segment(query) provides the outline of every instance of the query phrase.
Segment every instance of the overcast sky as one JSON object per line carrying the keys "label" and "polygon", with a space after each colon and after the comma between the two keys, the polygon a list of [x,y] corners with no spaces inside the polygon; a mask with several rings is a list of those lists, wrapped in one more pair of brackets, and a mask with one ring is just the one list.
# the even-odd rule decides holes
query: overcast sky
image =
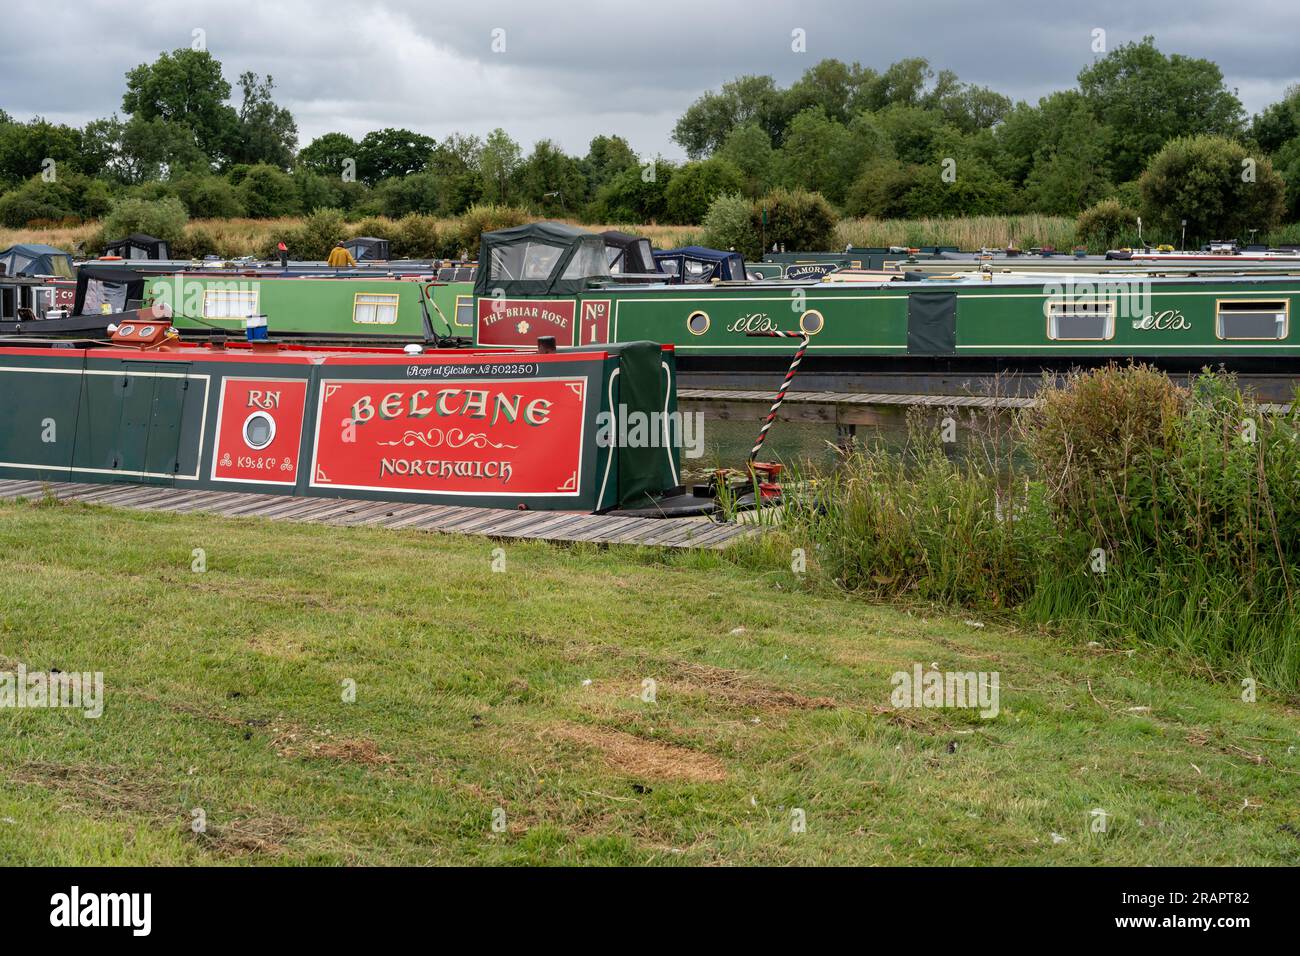
{"label": "overcast sky", "polygon": [[[593,134],[620,133],[642,154],[682,155],[669,136],[678,116],[699,94],[743,73],[771,74],[784,86],[820,58],[834,57],[880,69],[905,56],[922,56],[970,81],[1031,102],[1053,90],[1072,86],[1079,69],[1093,61],[1093,29],[1104,29],[1108,48],[1152,34],[1161,50],[1211,58],[1251,112],[1257,112],[1300,78],[1300,2],[1285,0],[1080,3],[1038,2],[876,2],[751,0],[725,4],[701,0],[617,3],[586,0],[512,0],[424,4],[399,0],[343,3],[297,0],[223,5],[152,0],[68,2],[10,3],[0,53],[0,107],[24,121],[36,114],[75,125],[120,111],[125,71],[176,47],[188,47],[199,29],[232,85],[244,69],[274,75],[277,100],[295,114],[302,146],[323,132],[342,131],[358,137],[373,129],[399,125],[440,138],[453,131],[483,134],[500,125],[528,149],[539,138],[553,138],[569,152],[583,154]],[[805,30],[807,53],[791,52],[791,32]],[[493,52],[493,30],[503,30],[504,52]]]}

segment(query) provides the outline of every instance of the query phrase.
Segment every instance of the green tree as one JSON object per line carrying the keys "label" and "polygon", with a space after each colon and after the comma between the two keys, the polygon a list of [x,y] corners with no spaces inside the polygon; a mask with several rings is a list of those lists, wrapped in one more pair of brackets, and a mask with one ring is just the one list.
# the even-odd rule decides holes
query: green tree
{"label": "green tree", "polygon": [[127,88],[123,98],[123,111],[132,118],[146,122],[156,120],[187,129],[197,149],[210,163],[217,164],[226,161],[238,123],[237,113],[227,102],[232,89],[222,76],[220,63],[209,52],[180,48],[169,54],[164,52],[153,64],[141,64],[126,74]]}
{"label": "green tree", "polygon": [[1088,105],[1076,94],[1064,94],[1051,99],[1044,111],[1043,135],[1035,155],[1034,164],[1025,181],[1027,197],[1034,210],[1050,214],[1073,215],[1112,193],[1114,188],[1110,178],[1110,160],[1113,131],[1097,121]]}
{"label": "green tree", "polygon": [[1156,154],[1139,180],[1144,218],[1171,235],[1178,233],[1181,219],[1186,219],[1188,236],[1202,240],[1244,238],[1252,228],[1266,233],[1278,223],[1284,208],[1285,185],[1268,158],[1251,156],[1241,143],[1221,136],[1201,135],[1175,138]]}
{"label": "green tree", "polygon": [[628,169],[637,167],[639,163],[637,156],[625,139],[619,136],[598,135],[591,140],[587,154],[582,161],[583,171],[589,185],[589,190],[593,194],[609,183],[614,177]]}
{"label": "green tree", "polygon": [[674,165],[657,157],[652,163],[626,169],[620,173],[598,193],[590,211],[590,216],[598,221],[629,223],[650,223],[664,220],[667,214],[667,187],[674,171]]}
{"label": "green tree", "polygon": [[301,211],[299,191],[292,178],[277,167],[267,164],[258,164],[232,169],[232,180],[237,179],[237,194],[245,209],[248,216],[255,218],[272,218],[295,215]]}
{"label": "green tree", "polygon": [[[309,170],[322,176],[341,180],[349,168],[355,173],[355,166],[359,152],[359,144],[351,137],[341,132],[330,132],[317,137],[299,151],[297,157],[298,166]],[[346,165],[351,160],[352,167]]]}
{"label": "green tree", "polygon": [[261,81],[253,72],[245,72],[238,77],[243,99],[238,116],[238,126],[231,151],[231,159],[235,162],[252,164],[265,163],[287,170],[292,166],[298,135],[297,126],[289,110],[276,105],[272,95],[274,84],[272,76],[268,73]]}
{"label": "green tree", "polygon": [[404,129],[387,128],[367,133],[357,145],[357,177],[360,181],[372,186],[384,179],[403,176],[422,170],[429,161],[437,144],[429,137]]}
{"label": "green tree", "polygon": [[[0,183],[17,184],[50,168],[57,177],[59,166],[65,165],[70,169],[82,171],[82,135],[77,129],[61,124],[52,124],[39,116],[26,123],[10,123],[0,126]],[[50,167],[46,160],[54,160],[54,166]]]}
{"label": "green tree", "polygon": [[556,144],[548,140],[540,140],[535,145],[533,151],[517,170],[518,193],[521,200],[542,214],[548,216],[563,216],[570,215],[585,204],[588,191],[587,183],[580,160],[567,156]]}
{"label": "green tree", "polygon": [[521,161],[521,148],[502,128],[496,128],[486,138],[479,156],[479,169],[483,184],[483,195],[492,202],[505,205],[513,195],[513,178],[519,169]]}
{"label": "green tree", "polygon": [[410,213],[433,214],[442,207],[441,182],[433,172],[418,172],[405,177],[397,177],[383,181],[376,189],[376,197],[384,215],[397,220]]}
{"label": "green tree", "polygon": [[242,217],[247,213],[236,189],[225,177],[204,173],[191,173],[178,178],[175,182],[176,196],[183,202],[190,217],[198,219],[214,218],[213,219]]}
{"label": "green tree", "polygon": [[852,137],[844,125],[829,118],[821,107],[813,107],[800,113],[791,121],[778,157],[779,178],[787,187],[821,193],[834,202],[841,202],[860,163]]}
{"label": "green tree", "polygon": [[776,154],[772,147],[770,136],[755,123],[748,123],[732,130],[716,154],[717,158],[726,160],[738,169],[744,178],[744,192],[747,196],[756,197],[774,186],[776,171]]}
{"label": "green tree", "polygon": [[1251,131],[1252,138],[1264,149],[1271,153],[1280,150],[1284,145],[1300,136],[1300,85],[1291,85],[1285,92],[1283,99],[1266,107],[1252,122]]}
{"label": "green tree", "polygon": [[700,224],[714,200],[718,195],[739,193],[744,183],[743,173],[728,161],[717,156],[706,160],[687,163],[672,174],[665,192],[665,215],[668,221],[679,224]]}
{"label": "green tree", "polygon": [[1244,113],[1236,94],[1225,87],[1219,66],[1208,60],[1160,53],[1150,36],[1140,42],[1121,45],[1078,75],[1080,89],[1096,117],[1115,131],[1113,154],[1114,176],[1121,182],[1137,177],[1147,160],[1169,140],[1177,136],[1209,134],[1233,137],[1241,131]]}
{"label": "green tree", "polygon": [[743,76],[722,85],[720,92],[707,92],[689,107],[674,127],[673,140],[683,147],[690,158],[696,159],[716,151],[735,127],[753,123],[767,132],[773,144],[781,141],[788,117],[785,94],[778,89],[770,76]]}

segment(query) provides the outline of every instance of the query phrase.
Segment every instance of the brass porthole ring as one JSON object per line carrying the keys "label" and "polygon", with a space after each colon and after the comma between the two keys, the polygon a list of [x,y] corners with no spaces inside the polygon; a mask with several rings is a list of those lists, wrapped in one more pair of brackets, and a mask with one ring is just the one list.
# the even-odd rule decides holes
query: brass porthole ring
{"label": "brass porthole ring", "polygon": [[799,322],[800,330],[806,335],[811,336],[820,332],[824,327],[824,317],[820,311],[816,310],[808,310],[801,314]]}
{"label": "brass porthole ring", "polygon": [[707,313],[700,310],[695,310],[688,316],[687,323],[688,331],[692,334],[697,336],[705,334],[709,329],[711,320]]}

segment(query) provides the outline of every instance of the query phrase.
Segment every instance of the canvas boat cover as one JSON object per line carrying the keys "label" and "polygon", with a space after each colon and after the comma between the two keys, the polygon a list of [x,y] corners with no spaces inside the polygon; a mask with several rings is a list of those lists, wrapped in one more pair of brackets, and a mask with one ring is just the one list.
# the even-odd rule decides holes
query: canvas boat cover
{"label": "canvas boat cover", "polygon": [[78,269],[77,284],[73,315],[91,315],[103,313],[106,304],[109,312],[114,314],[138,307],[144,296],[145,284],[149,276],[121,266],[85,264]]}
{"label": "canvas boat cover", "polygon": [[0,253],[0,268],[6,276],[28,275],[35,276],[56,276],[72,280],[74,274],[71,255],[52,246],[41,244],[19,244],[11,247]]}
{"label": "canvas boat cover", "polygon": [[170,258],[169,242],[145,234],[135,233],[108,244],[104,254],[108,256],[116,256],[126,259],[162,260]]}
{"label": "canvas boat cover", "polygon": [[605,242],[599,235],[565,224],[553,222],[539,222],[483,234],[480,247],[479,266],[475,283],[475,295],[488,297],[498,290],[505,295],[575,294],[587,288],[591,280],[609,279],[610,272],[605,253]]}
{"label": "canvas boat cover", "polygon": [[715,278],[725,281],[743,280],[747,278],[743,257],[735,251],[723,251],[697,246],[689,246],[668,250],[655,250],[654,257],[662,270],[675,277],[677,282],[706,282]]}
{"label": "canvas boat cover", "polygon": [[611,274],[656,274],[661,272],[654,258],[651,245],[648,239],[614,230],[608,230],[600,234],[605,243],[607,258]]}
{"label": "canvas boat cover", "polygon": [[367,260],[386,260],[390,258],[389,251],[390,245],[388,240],[372,237],[356,237],[345,241],[341,244],[353,257],[358,263]]}

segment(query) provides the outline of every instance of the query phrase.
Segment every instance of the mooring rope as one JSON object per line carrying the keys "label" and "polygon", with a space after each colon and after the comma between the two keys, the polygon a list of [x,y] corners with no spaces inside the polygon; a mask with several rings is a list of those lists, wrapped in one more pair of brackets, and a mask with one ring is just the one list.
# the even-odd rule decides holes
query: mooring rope
{"label": "mooring rope", "polygon": [[808,333],[777,330],[745,333],[750,337],[769,337],[800,338],[801,341],[773,403],[762,425],[755,444],[748,457],[748,463],[752,463],[756,458],[775,420],[809,344],[809,337]]}

